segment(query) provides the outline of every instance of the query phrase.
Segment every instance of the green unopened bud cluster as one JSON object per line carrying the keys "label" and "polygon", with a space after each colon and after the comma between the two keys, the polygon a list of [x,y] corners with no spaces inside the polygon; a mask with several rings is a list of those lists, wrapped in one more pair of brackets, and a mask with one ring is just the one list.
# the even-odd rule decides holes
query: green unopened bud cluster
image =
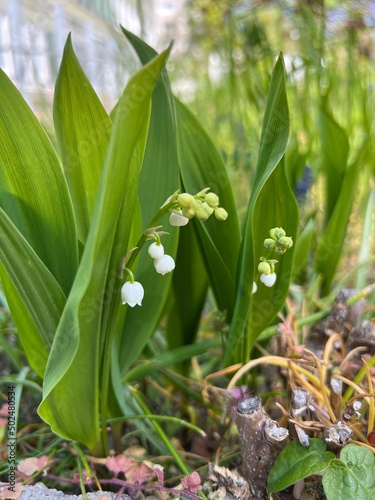
{"label": "green unopened bud cluster", "polygon": [[286,236],[286,231],[282,228],[274,228],[270,230],[270,238],[266,238],[264,241],[264,246],[267,250],[274,251],[277,255],[281,255],[285,253],[289,249],[293,246],[293,241],[291,237]]}
{"label": "green unopened bud cluster", "polygon": [[[291,237],[286,236],[285,229],[276,227],[271,229],[269,233],[270,237],[265,239],[263,244],[268,251],[267,257],[261,256],[260,261],[257,268],[260,275],[260,281],[268,287],[273,286],[277,278],[275,271],[275,265],[278,261],[274,259],[269,259],[269,257],[273,252],[278,255],[282,255],[293,246],[293,241]],[[253,288],[253,294],[257,290],[256,284],[254,281]]]}
{"label": "green unopened bud cluster", "polygon": [[219,206],[219,198],[214,192],[208,192],[210,188],[206,188],[195,195],[192,195],[188,193],[182,193],[178,195],[177,200],[178,207],[181,209],[182,216],[186,217],[187,219],[191,219],[195,217],[199,220],[206,221],[213,213],[218,221],[222,221],[226,220],[228,216],[227,210]]}

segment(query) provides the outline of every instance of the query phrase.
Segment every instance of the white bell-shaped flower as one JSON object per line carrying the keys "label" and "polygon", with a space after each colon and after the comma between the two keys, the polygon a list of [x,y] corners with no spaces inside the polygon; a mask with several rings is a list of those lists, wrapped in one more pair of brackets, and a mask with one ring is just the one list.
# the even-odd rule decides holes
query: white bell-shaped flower
{"label": "white bell-shaped flower", "polygon": [[276,273],[272,273],[270,274],[261,274],[260,279],[260,281],[264,283],[264,285],[268,287],[272,287],[275,284],[277,276]]}
{"label": "white bell-shaped flower", "polygon": [[170,213],[169,221],[172,226],[174,226],[179,227],[187,225],[189,221],[189,219],[182,214],[182,211],[174,211]]}
{"label": "white bell-shaped flower", "polygon": [[256,293],[257,289],[257,284],[254,280],[252,288],[252,294]]}
{"label": "white bell-shaped flower", "polygon": [[150,256],[154,259],[160,259],[164,254],[164,249],[163,245],[159,244],[158,246],[157,242],[153,242],[148,248],[148,252]]}
{"label": "white bell-shaped flower", "polygon": [[159,274],[165,275],[167,273],[171,272],[175,267],[175,263],[172,257],[168,255],[165,254],[164,256],[159,259],[155,259],[154,262],[154,266],[156,270]]}
{"label": "white bell-shaped flower", "polygon": [[122,287],[121,292],[121,296],[122,304],[127,304],[131,307],[134,307],[136,305],[142,305],[142,301],[144,296],[144,289],[142,285],[138,282],[133,282],[127,281]]}

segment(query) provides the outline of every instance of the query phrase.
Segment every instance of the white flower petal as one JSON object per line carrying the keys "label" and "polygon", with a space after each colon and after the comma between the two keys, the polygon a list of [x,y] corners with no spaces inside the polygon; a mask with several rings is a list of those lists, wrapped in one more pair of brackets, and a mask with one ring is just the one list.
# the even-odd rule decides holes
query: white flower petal
{"label": "white flower petal", "polygon": [[148,248],[148,252],[150,256],[154,259],[160,259],[164,254],[164,249],[163,245],[159,244],[159,245],[155,242],[153,242]]}
{"label": "white flower petal", "polygon": [[133,282],[127,281],[123,286],[121,290],[121,296],[122,304],[127,304],[131,307],[134,307],[136,305],[142,305],[142,300],[144,296],[144,290],[142,285],[138,282]]}
{"label": "white flower petal", "polygon": [[173,226],[174,226],[178,227],[187,225],[189,221],[189,219],[182,214],[182,211],[172,211],[169,218],[169,223]]}
{"label": "white flower petal", "polygon": [[257,289],[257,285],[255,281],[253,283],[252,290],[252,294],[256,293]]}
{"label": "white flower petal", "polygon": [[175,263],[172,257],[168,255],[165,255],[159,259],[155,259],[154,262],[154,266],[156,270],[158,273],[163,275],[172,271],[175,267]]}
{"label": "white flower petal", "polygon": [[266,287],[271,287],[275,284],[277,276],[276,273],[271,273],[273,274],[266,274],[268,275],[262,274],[261,273],[260,280],[260,281],[264,283]]}

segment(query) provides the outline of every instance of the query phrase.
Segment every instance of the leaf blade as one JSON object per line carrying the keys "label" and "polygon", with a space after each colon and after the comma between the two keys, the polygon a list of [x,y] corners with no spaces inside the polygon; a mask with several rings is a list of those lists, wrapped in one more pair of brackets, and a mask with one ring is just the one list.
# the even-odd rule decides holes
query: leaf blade
{"label": "leaf blade", "polygon": [[305,447],[296,439],[287,444],[277,457],[269,475],[268,482],[268,492],[273,493],[284,489],[300,480],[313,474],[318,473],[326,469],[335,456],[332,452],[326,451],[326,445],[322,440],[315,438],[310,439],[310,447]]}
{"label": "leaf blade", "polygon": [[78,263],[78,248],[75,236],[76,231],[71,201],[59,160],[44,130],[18,91],[11,82],[4,72],[0,71],[0,134],[2,138],[2,146],[0,150],[0,205],[6,212],[40,258],[55,277],[65,294],[68,293],[74,279]]}
{"label": "leaf blade", "polygon": [[93,213],[100,176],[112,124],[104,108],[91,85],[80,64],[74,52],[70,33],[64,49],[63,57],[56,82],[54,100],[53,112],[56,134],[62,156],[64,170],[71,194],[77,225],[78,236],[83,244],[85,243]]}

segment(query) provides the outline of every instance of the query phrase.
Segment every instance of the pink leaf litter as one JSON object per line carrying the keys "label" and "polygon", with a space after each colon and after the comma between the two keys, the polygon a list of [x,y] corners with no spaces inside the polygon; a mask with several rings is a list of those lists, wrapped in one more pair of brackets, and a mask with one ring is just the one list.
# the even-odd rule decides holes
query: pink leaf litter
{"label": "pink leaf litter", "polygon": [[[84,483],[86,484],[90,484],[91,480],[91,478],[88,472],[85,468],[82,472],[82,478]],[[77,472],[76,471],[73,475],[73,481],[75,481],[79,482],[81,478],[80,474]],[[90,463],[91,467],[93,466]],[[92,473],[92,470],[91,471]]]}
{"label": "pink leaf litter", "polygon": [[194,472],[189,475],[190,476],[186,476],[182,479],[181,483],[184,488],[192,493],[196,493],[200,491],[202,488],[201,483],[201,479],[198,473],[194,471]]}
{"label": "pink leaf litter", "polygon": [[250,395],[248,388],[246,385],[242,385],[241,387],[236,386],[232,388],[229,392],[234,399],[238,401],[240,401],[249,397]]}
{"label": "pink leaf litter", "polygon": [[47,466],[48,462],[48,455],[44,455],[38,458],[34,457],[27,458],[22,460],[18,463],[17,470],[21,473],[28,477],[33,475],[35,473],[42,470]]}
{"label": "pink leaf litter", "polygon": [[13,486],[12,486],[8,483],[0,483],[0,499],[2,499],[17,500],[21,495],[24,489],[24,487],[18,483]]}
{"label": "pink leaf litter", "polygon": [[161,485],[163,485],[164,481],[164,467],[158,464],[155,464],[153,467],[155,473],[160,484]]}
{"label": "pink leaf litter", "polygon": [[109,470],[113,472],[117,476],[120,472],[124,473],[125,475],[134,464],[135,463],[133,458],[132,458],[121,454],[113,457],[107,457],[106,460],[106,465]]}
{"label": "pink leaf litter", "polygon": [[129,470],[127,475],[127,479],[129,482],[141,484],[145,483],[149,481],[155,477],[156,471],[144,463],[136,465]]}

